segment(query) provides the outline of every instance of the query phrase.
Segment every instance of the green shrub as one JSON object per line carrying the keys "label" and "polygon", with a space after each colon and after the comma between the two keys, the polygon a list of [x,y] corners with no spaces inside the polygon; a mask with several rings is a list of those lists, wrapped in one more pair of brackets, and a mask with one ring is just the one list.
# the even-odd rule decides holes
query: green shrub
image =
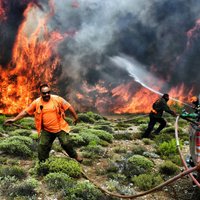
{"label": "green shrub", "polygon": [[71,144],[76,147],[79,147],[83,145],[86,145],[86,143],[81,135],[77,134],[70,134],[70,139],[69,139]]}
{"label": "green shrub", "polygon": [[101,140],[100,139],[99,137],[90,132],[89,128],[87,131],[85,130],[84,129],[82,133],[82,130],[79,134],[83,139],[86,145],[87,143],[88,145],[91,141],[95,141],[98,145],[99,144]]}
{"label": "green shrub", "polygon": [[58,173],[49,173],[44,179],[45,183],[46,183],[48,188],[51,190],[56,191],[66,188],[72,188],[75,183],[73,179],[66,174],[64,173],[60,173],[60,172]]}
{"label": "green shrub", "polygon": [[173,137],[174,135],[175,130],[173,126],[169,126],[171,127],[166,127],[166,128],[162,130],[162,134],[172,134]]}
{"label": "green shrub", "polygon": [[9,197],[11,193],[11,191],[14,185],[17,181],[17,179],[13,176],[7,176],[3,178],[0,178],[0,195],[4,196]]}
{"label": "green shrub", "polygon": [[6,116],[1,114],[0,115],[0,124],[3,124],[6,119]]}
{"label": "green shrub", "polygon": [[162,134],[156,135],[154,140],[157,145],[159,145],[164,142],[168,142],[174,138],[174,135],[170,134],[164,134],[160,133]]}
{"label": "green shrub", "polygon": [[31,157],[33,154],[32,149],[33,151],[33,141],[32,139],[25,136],[15,136],[7,138],[0,142],[0,150],[8,154],[22,157],[27,158],[27,157]]}
{"label": "green shrub", "polygon": [[172,175],[176,174],[180,171],[178,166],[170,161],[165,161],[164,163],[159,166],[159,169],[160,173],[167,175]]}
{"label": "green shrub", "polygon": [[81,173],[81,169],[79,164],[75,161],[68,158],[51,157],[44,162],[45,163],[40,163],[36,164],[35,168],[31,171],[35,171],[37,175],[46,175],[49,173],[58,173],[56,172],[64,173],[70,176],[71,177],[80,177]]}
{"label": "green shrub", "polygon": [[139,130],[140,132],[144,132],[147,128],[147,124],[140,124],[139,126]]}
{"label": "green shrub", "polygon": [[120,122],[118,123],[117,123],[115,127],[117,131],[118,130],[125,130],[129,127],[133,125],[131,124],[129,124],[125,122]]}
{"label": "green shrub", "polygon": [[120,153],[126,153],[127,151],[128,150],[124,147],[119,146],[114,148],[113,147],[113,151],[116,153],[122,154]]}
{"label": "green shrub", "polygon": [[127,177],[131,177],[132,176],[141,174],[145,173],[150,172],[152,168],[154,165],[152,161],[145,157],[140,155],[134,155],[127,160],[127,164],[125,168],[124,173],[125,173]]}
{"label": "green shrub", "polygon": [[128,132],[123,132],[125,133],[117,133],[113,134],[114,139],[119,140],[132,140],[133,138],[132,134]]}
{"label": "green shrub", "polygon": [[22,182],[20,182],[14,185],[11,190],[10,196],[15,197],[20,196],[24,196],[31,197],[36,195],[37,194],[36,189],[37,188],[39,184],[38,181],[32,178],[28,179]]}
{"label": "green shrub", "polygon": [[66,200],[98,200],[103,198],[104,196],[95,186],[86,180],[87,181],[78,182],[76,186],[72,188],[66,188],[65,192]]}
{"label": "green shrub", "polygon": [[84,113],[79,113],[78,116],[79,121],[82,122],[92,124],[96,123],[95,122],[95,120],[91,117]]}
{"label": "green shrub", "polygon": [[114,132],[113,128],[109,125],[97,125],[93,127],[94,129],[101,130],[105,131],[112,134],[113,132],[114,134]]}
{"label": "green shrub", "polygon": [[164,142],[159,145],[157,151],[158,151],[158,155],[159,153],[163,158],[168,157],[172,155],[172,156],[177,154],[178,152],[176,145],[176,141],[177,140],[173,139],[168,142]]}
{"label": "green shrub", "polygon": [[96,144],[95,142],[91,142],[88,146],[84,147],[81,148],[81,151],[84,151],[83,154],[84,157],[89,158],[94,158],[92,159],[98,158],[102,156],[104,152],[104,150],[101,146]]}
{"label": "green shrub", "polygon": [[88,129],[87,132],[88,134],[88,132],[93,134],[97,136],[101,139],[110,143],[112,143],[113,137],[113,135],[107,132],[102,130]]}
{"label": "green shrub", "polygon": [[106,118],[96,113],[90,111],[86,113],[88,116],[92,118],[96,121],[102,120],[106,120]]}
{"label": "green shrub", "polygon": [[143,138],[142,140],[145,145],[150,145],[154,143],[155,142],[148,138]]}
{"label": "green shrub", "polygon": [[65,119],[69,125],[73,125],[73,119],[69,117],[65,117]]}
{"label": "green shrub", "polygon": [[3,165],[1,164],[6,164],[7,163],[7,159],[9,158],[4,157],[0,157],[0,164]]}
{"label": "green shrub", "polygon": [[34,118],[30,117],[26,117],[22,119],[21,119],[15,123],[22,125],[20,126],[22,126],[27,129],[35,129],[35,125]]}
{"label": "green shrub", "polygon": [[145,190],[145,191],[150,189],[158,185],[163,181],[160,175],[150,174],[142,174],[138,176],[134,176],[131,180],[135,183],[134,184],[140,188],[138,189],[144,190]]}
{"label": "green shrub", "polygon": [[0,177],[13,176],[14,176],[18,179],[24,179],[27,175],[26,176],[26,171],[22,168],[18,166],[6,166],[2,165],[4,166],[0,166]]}
{"label": "green shrub", "polygon": [[19,129],[9,132],[9,135],[14,136],[30,136],[32,134],[31,130],[23,129]]}
{"label": "green shrub", "polygon": [[143,146],[138,145],[134,145],[132,148],[132,153],[135,154],[142,155],[146,150],[147,152],[147,148]]}

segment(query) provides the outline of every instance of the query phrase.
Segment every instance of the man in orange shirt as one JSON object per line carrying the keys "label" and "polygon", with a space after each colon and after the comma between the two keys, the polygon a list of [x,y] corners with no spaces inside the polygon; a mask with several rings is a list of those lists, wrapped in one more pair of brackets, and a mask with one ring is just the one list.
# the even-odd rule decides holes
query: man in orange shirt
{"label": "man in orange shirt", "polygon": [[78,117],[73,107],[66,101],[62,97],[55,95],[50,94],[51,90],[47,83],[40,85],[40,90],[41,96],[35,100],[24,110],[20,113],[14,118],[5,120],[5,123],[12,123],[28,115],[34,115],[35,119],[35,124],[39,137],[40,135],[40,140],[38,148],[38,157],[39,161],[45,161],[49,157],[49,153],[53,143],[57,136],[62,147],[67,153],[70,157],[74,158],[79,162],[83,161],[82,160],[72,146],[69,141],[69,133],[70,129],[68,123],[64,119],[66,110],[69,110],[74,118],[74,124],[76,124]]}

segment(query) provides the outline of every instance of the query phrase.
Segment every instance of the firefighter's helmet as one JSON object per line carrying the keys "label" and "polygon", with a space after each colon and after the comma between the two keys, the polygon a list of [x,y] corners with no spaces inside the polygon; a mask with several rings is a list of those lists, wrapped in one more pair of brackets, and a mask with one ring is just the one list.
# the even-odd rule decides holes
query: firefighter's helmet
{"label": "firefighter's helmet", "polygon": [[198,101],[198,97],[197,96],[193,96],[190,98],[190,102],[193,103]]}

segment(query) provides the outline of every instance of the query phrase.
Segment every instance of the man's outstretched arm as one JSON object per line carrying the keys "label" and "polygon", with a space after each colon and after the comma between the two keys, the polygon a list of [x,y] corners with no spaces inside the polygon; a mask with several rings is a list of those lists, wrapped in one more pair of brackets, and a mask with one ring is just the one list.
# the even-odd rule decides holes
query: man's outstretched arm
{"label": "man's outstretched arm", "polygon": [[16,117],[5,120],[4,124],[5,123],[12,123],[19,120],[23,118],[27,115],[27,113],[24,109],[23,111],[19,113]]}

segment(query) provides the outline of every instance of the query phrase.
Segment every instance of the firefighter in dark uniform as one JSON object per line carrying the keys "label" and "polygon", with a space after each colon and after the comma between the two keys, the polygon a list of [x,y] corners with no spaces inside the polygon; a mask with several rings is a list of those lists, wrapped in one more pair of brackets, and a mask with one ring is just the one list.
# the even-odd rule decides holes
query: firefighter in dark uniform
{"label": "firefighter in dark uniform", "polygon": [[193,96],[192,98],[191,96],[190,102],[195,106],[192,107],[195,111],[196,114],[198,114],[197,120],[199,123],[200,119],[200,105],[199,98],[197,96]]}
{"label": "firefighter in dark uniform", "polygon": [[159,134],[162,129],[166,126],[166,122],[162,116],[163,115],[163,111],[167,112],[174,116],[177,116],[175,112],[171,110],[167,104],[168,100],[169,100],[169,96],[168,94],[164,94],[161,98],[157,99],[156,102],[153,103],[152,109],[149,115],[150,120],[148,126],[148,127],[145,131],[143,137],[148,138],[150,135],[154,127],[157,122],[161,124],[159,126],[154,132],[155,134]]}

